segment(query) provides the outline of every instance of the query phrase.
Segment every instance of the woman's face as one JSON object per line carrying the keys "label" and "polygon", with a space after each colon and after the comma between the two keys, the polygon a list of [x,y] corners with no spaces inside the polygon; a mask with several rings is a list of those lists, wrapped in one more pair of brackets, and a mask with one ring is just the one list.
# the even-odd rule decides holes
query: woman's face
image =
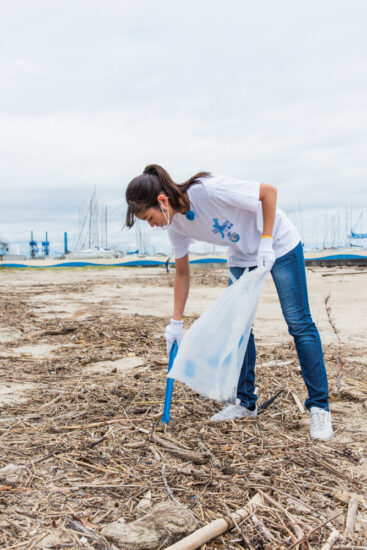
{"label": "woman's face", "polygon": [[149,208],[143,213],[136,216],[140,219],[147,221],[151,227],[162,227],[170,225],[175,212],[171,206],[168,199],[165,195],[161,194],[157,198],[159,206],[158,208],[154,207]]}
{"label": "woman's face", "polygon": [[155,207],[147,209],[144,213],[136,216],[140,219],[147,221],[151,227],[159,227],[166,226],[167,224],[167,217],[165,217],[163,212],[162,212],[160,208],[153,208]]}

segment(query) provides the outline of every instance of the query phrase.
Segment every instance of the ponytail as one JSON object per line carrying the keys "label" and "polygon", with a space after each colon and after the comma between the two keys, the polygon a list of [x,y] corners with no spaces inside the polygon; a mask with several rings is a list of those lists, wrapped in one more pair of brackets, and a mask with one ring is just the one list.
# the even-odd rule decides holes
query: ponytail
{"label": "ponytail", "polygon": [[144,169],[143,174],[134,178],[128,185],[126,192],[126,199],[128,206],[126,218],[126,226],[130,228],[135,224],[136,215],[141,214],[149,208],[158,208],[159,204],[157,198],[162,193],[167,196],[173,209],[178,212],[183,213],[187,212],[190,208],[190,203],[187,191],[191,186],[197,184],[200,178],[211,176],[209,172],[200,172],[182,184],[176,184],[165,169],[156,164],[150,164]]}

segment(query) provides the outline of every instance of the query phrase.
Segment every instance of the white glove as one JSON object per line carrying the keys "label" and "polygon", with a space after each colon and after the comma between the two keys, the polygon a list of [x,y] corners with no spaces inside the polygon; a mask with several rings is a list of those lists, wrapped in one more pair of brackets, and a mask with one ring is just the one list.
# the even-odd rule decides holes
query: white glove
{"label": "white glove", "polygon": [[167,353],[169,356],[174,341],[177,341],[177,346],[179,346],[182,340],[184,335],[183,326],[183,321],[177,321],[172,318],[170,324],[166,326],[165,330],[166,346]]}
{"label": "white glove", "polygon": [[275,261],[275,253],[272,246],[273,244],[273,239],[270,237],[263,237],[260,239],[260,243],[258,251],[257,262],[257,267],[261,267],[266,269],[266,271],[270,271]]}

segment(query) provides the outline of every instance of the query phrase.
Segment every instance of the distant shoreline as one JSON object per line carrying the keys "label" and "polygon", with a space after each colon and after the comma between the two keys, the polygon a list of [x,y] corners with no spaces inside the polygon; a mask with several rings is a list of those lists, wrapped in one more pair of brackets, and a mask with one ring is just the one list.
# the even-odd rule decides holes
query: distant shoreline
{"label": "distant shoreline", "polygon": [[[166,262],[154,256],[135,255],[123,258],[75,258],[68,260],[67,256],[62,259],[41,258],[39,259],[13,259],[11,258],[7,261],[5,256],[0,263],[0,268],[44,268],[67,267],[158,267],[164,267]],[[350,249],[328,249],[317,251],[305,251],[305,265],[312,266],[316,265],[323,266],[352,265],[367,265],[367,249],[361,249],[355,254],[351,253]],[[227,264],[226,256],[217,254],[212,256],[206,255],[190,254],[190,265]],[[170,260],[170,266],[174,266],[175,262]]]}

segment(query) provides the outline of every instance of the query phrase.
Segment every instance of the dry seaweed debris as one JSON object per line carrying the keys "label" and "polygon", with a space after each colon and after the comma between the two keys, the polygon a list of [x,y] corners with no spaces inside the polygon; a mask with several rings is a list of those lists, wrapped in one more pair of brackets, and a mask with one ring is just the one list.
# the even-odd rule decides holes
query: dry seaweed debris
{"label": "dry seaweed debris", "polygon": [[[21,301],[16,293],[1,298],[0,318],[3,326],[12,327],[23,334],[22,344],[42,343],[58,346],[57,351],[45,358],[12,355],[1,358],[1,384],[25,382],[35,385],[33,390],[27,392],[27,403],[11,403],[0,408],[0,469],[12,464],[21,467],[22,476],[0,481],[0,548],[118,548],[101,533],[108,524],[118,521],[132,522],[148,513],[150,507],[169,500],[177,502],[191,511],[200,526],[229,515],[260,495],[245,520],[206,544],[205,548],[248,549],[314,548],[331,547],[331,534],[343,548],[367,545],[365,470],[360,469],[366,433],[363,428],[345,427],[342,412],[350,403],[340,396],[333,419],[337,433],[346,429],[346,437],[327,444],[309,442],[306,415],[301,412],[300,403],[304,390],[293,345],[259,347],[257,378],[259,401],[264,402],[284,387],[282,394],[255,422],[247,419],[217,424],[210,423],[209,418],[221,406],[175,384],[171,420],[168,427],[156,422],[162,412],[167,363],[162,339],[155,336],[162,333],[166,320],[150,316],[92,316],[80,321],[45,321],[38,317],[25,298]],[[144,365],[127,371],[124,376],[112,367],[103,372],[88,372],[88,365],[98,361],[115,360],[136,355],[144,359]],[[349,367],[346,360],[343,371],[352,386],[367,386],[362,367]],[[344,532],[348,507],[356,495],[359,505],[352,525]],[[325,355],[328,368],[332,367],[336,347],[330,346]],[[361,416],[366,412],[363,398],[354,405]]]}

